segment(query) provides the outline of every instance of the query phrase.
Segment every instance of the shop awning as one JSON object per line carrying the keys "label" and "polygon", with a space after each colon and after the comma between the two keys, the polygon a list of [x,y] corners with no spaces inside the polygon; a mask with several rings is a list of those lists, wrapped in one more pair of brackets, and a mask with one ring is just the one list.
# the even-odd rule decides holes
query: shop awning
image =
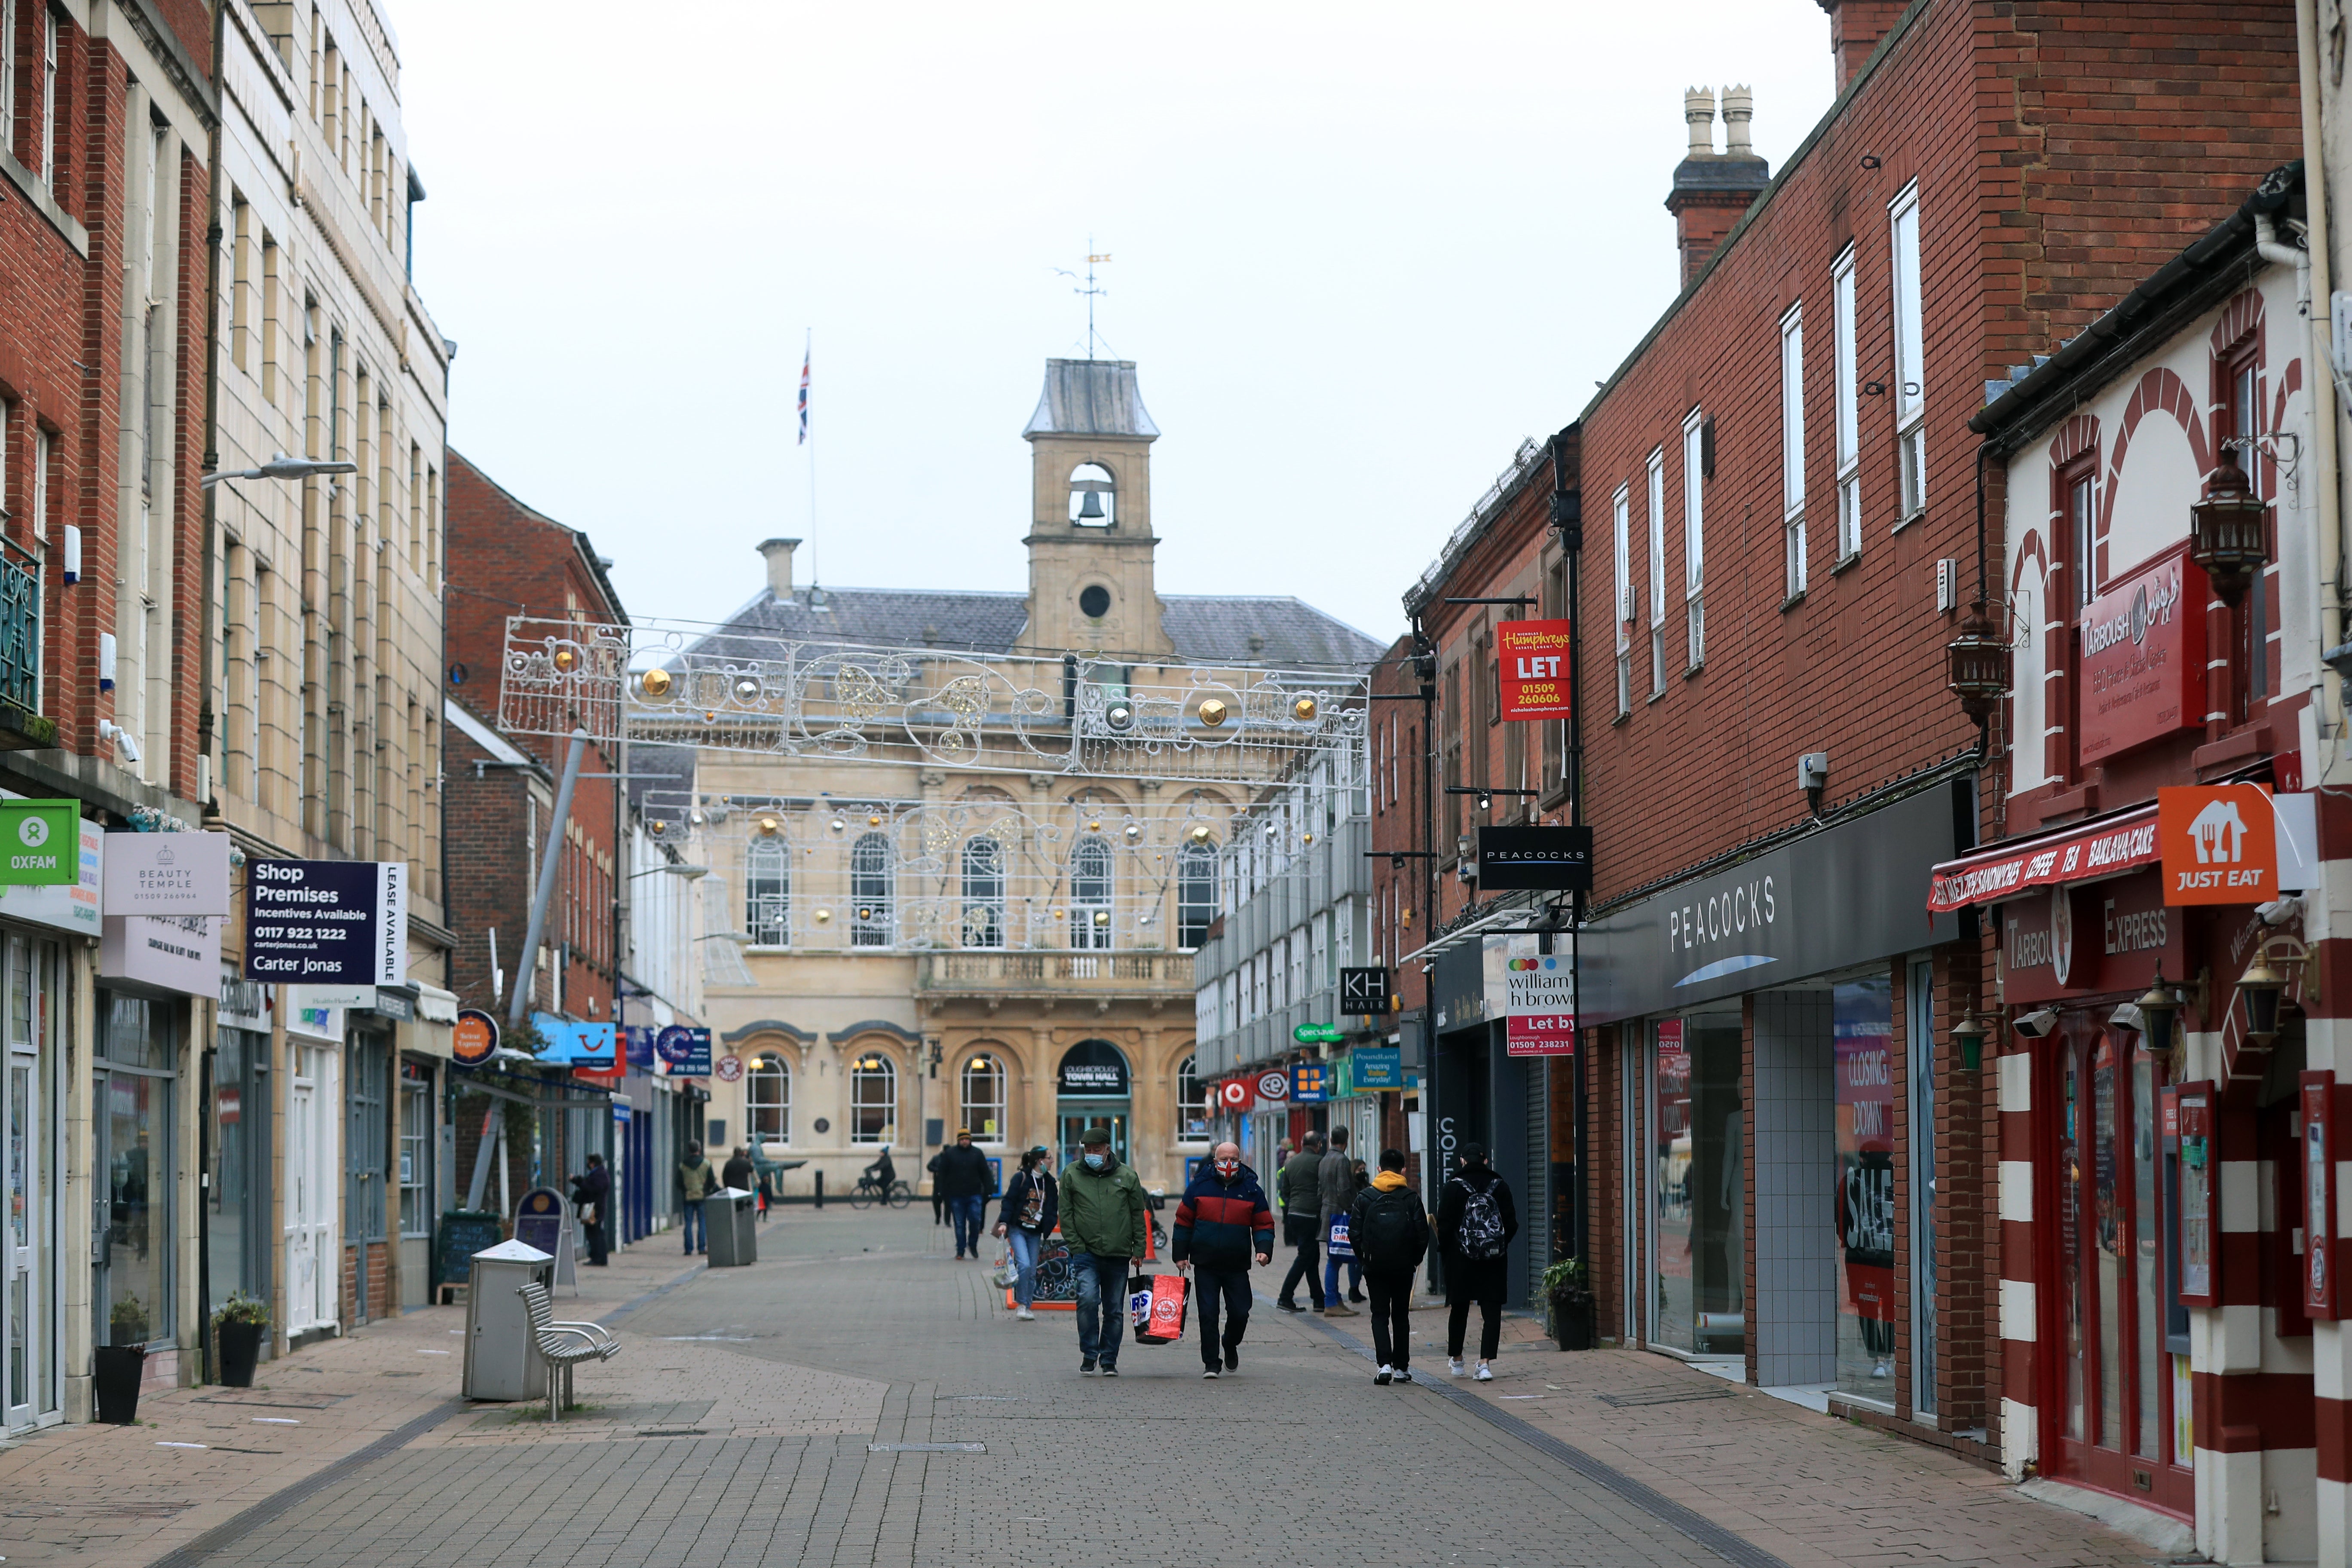
{"label": "shop awning", "polygon": [[2003,901],[2040,888],[2105,879],[2159,862],[2157,806],[2153,802],[2114,816],[2081,824],[2021,842],[2011,842],[1933,867],[1927,907],[1933,913],[1950,912],[1971,905]]}

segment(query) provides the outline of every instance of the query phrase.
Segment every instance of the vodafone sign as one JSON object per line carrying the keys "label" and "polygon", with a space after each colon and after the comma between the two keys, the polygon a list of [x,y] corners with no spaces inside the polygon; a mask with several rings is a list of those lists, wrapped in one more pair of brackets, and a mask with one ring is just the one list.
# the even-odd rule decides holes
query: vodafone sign
{"label": "vodafone sign", "polygon": [[1253,1102],[1254,1095],[1250,1083],[1240,1079],[1223,1082],[1218,1090],[1219,1106],[1222,1110],[1231,1112],[1246,1111]]}
{"label": "vodafone sign", "polygon": [[1288,1100],[1290,1093],[1290,1076],[1286,1070],[1278,1068],[1266,1070],[1256,1079],[1255,1086],[1257,1098],[1270,1101],[1281,1102]]}

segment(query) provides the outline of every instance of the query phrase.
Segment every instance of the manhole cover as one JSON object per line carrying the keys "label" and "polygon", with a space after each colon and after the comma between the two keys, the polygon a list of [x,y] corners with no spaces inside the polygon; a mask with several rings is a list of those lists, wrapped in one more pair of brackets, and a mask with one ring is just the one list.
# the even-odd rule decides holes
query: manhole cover
{"label": "manhole cover", "polygon": [[684,1429],[649,1429],[640,1430],[636,1435],[641,1437],[675,1437],[707,1435],[706,1429],[695,1428]]}
{"label": "manhole cover", "polygon": [[950,1443],[868,1443],[867,1447],[868,1453],[985,1453],[985,1445],[979,1442],[954,1442]]}
{"label": "manhole cover", "polygon": [[1675,1388],[1619,1394],[1601,1394],[1595,1395],[1602,1402],[1618,1407],[1643,1406],[1731,1397],[1737,1390],[1726,1388]]}
{"label": "manhole cover", "polygon": [[350,1396],[338,1394],[250,1390],[226,1392],[199,1396],[193,1402],[282,1408],[323,1409]]}

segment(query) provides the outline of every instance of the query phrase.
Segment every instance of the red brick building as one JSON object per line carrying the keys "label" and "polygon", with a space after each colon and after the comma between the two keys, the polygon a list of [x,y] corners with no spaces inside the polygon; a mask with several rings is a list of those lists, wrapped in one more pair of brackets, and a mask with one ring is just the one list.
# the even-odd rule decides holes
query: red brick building
{"label": "red brick building", "polygon": [[[2003,1382],[1995,1315],[2003,1271],[1990,1172],[2000,1131],[1987,1075],[1961,1065],[1950,1026],[1980,1005],[1985,942],[1972,913],[1926,911],[1927,871],[1989,830],[1979,775],[2013,738],[1978,728],[1947,689],[1946,654],[1971,602],[2004,593],[1997,523],[1979,565],[1977,414],[1986,384],[2056,350],[2229,213],[2300,145],[2291,5],[2212,5],[1829,0],[1839,100],[1768,184],[1744,137],[1745,92],[1727,92],[1727,143],[1697,135],[1671,184],[1684,290],[1572,425],[1571,489],[1581,510],[1582,817],[1596,827],[1595,889],[1577,946],[1583,1052],[1575,1064],[1508,1058],[1486,1011],[1485,932],[1529,923],[1528,899],[1481,893],[1453,849],[1480,815],[1475,795],[1436,798],[1441,903],[1431,930],[1382,941],[1430,985],[1432,1142],[1475,1137],[1513,1181],[1579,1196],[1604,1337],[1713,1362],[1759,1385],[1990,1461],[2000,1457]],[[1487,817],[1565,809],[1549,737],[1493,721],[1494,623],[1563,602],[1549,463],[1528,446],[1406,600],[1438,647],[1437,762],[1447,782],[1537,791],[1493,797]],[[1530,1237],[1528,1277],[1570,1239]],[[1762,186],[1727,225],[1725,190]],[[2003,504],[2000,466],[1984,476],[1987,507]],[[1445,601],[1525,597],[1526,608]]]}

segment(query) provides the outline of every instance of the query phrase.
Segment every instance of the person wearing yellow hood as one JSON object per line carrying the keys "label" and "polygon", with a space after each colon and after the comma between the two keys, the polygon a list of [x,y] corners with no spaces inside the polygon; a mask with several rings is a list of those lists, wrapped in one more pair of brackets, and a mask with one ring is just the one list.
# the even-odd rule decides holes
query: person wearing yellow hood
{"label": "person wearing yellow hood", "polygon": [[1391,1147],[1381,1152],[1379,1172],[1355,1198],[1349,1209],[1351,1242],[1362,1264],[1370,1316],[1379,1384],[1413,1381],[1410,1368],[1410,1304],[1414,1279],[1430,1245],[1431,1229],[1425,1207],[1404,1176],[1405,1155]]}

